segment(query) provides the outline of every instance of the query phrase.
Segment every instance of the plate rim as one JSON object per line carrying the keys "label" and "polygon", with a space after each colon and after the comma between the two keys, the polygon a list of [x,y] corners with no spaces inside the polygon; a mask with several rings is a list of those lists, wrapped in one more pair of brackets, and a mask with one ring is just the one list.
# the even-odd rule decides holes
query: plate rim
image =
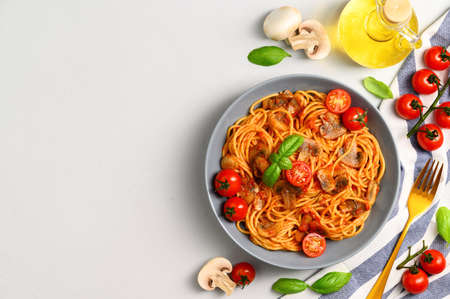
{"label": "plate rim", "polygon": [[400,158],[396,143],[391,131],[387,132],[394,145],[394,149],[393,153],[396,161],[395,169],[397,170],[394,199],[382,222],[373,234],[369,237],[367,241],[362,244],[352,252],[350,252],[335,260],[315,266],[310,266],[304,267],[284,265],[267,259],[253,252],[238,242],[219,219],[220,216],[215,209],[213,203],[214,198],[211,198],[209,191],[211,188],[211,178],[207,178],[208,166],[207,162],[210,156],[213,138],[218,132],[219,128],[219,124],[223,122],[228,112],[244,98],[255,90],[274,81],[281,81],[287,79],[296,78],[301,79],[306,77],[311,78],[316,78],[320,80],[325,80],[337,83],[357,95],[373,108],[381,119],[386,127],[388,126],[380,111],[369,101],[363,96],[359,92],[338,80],[328,78],[320,75],[300,73],[293,73],[274,77],[265,80],[250,87],[233,101],[222,113],[220,117],[215,124],[214,128],[211,133],[207,144],[206,153],[204,161],[203,173],[206,193],[210,207],[217,221],[228,236],[237,246],[253,257],[270,265],[286,269],[299,270],[307,270],[325,268],[337,264],[346,260],[357,254],[369,245],[382,230],[390,218],[392,212],[398,203],[400,190],[401,172]]}

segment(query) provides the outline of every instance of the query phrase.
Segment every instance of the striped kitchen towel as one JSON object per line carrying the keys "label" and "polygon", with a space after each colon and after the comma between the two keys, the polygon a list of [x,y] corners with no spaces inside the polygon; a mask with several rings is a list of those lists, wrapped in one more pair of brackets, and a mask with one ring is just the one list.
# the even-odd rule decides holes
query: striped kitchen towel
{"label": "striped kitchen towel", "polygon": [[[395,266],[407,257],[407,246],[413,244],[413,252],[422,247],[422,239],[431,248],[437,249],[449,258],[450,247],[446,247],[445,241],[438,235],[435,219],[435,213],[438,207],[442,205],[450,207],[450,175],[448,166],[450,161],[450,135],[449,130],[444,130],[444,143],[441,148],[431,153],[421,150],[418,145],[415,137],[408,139],[405,134],[415,124],[415,120],[407,121],[400,118],[395,113],[393,100],[385,100],[380,107],[380,111],[390,127],[398,148],[400,155],[402,171],[402,187],[398,203],[388,221],[381,231],[371,243],[359,253],[342,263],[322,270],[307,280],[310,284],[329,271],[350,271],[353,275],[351,281],[338,292],[328,295],[319,295],[308,290],[291,298],[365,298],[383,269],[389,257],[408,218],[407,200],[414,180],[430,156],[444,163],[444,170],[439,192],[432,206],[423,214],[416,218],[411,226],[400,250],[392,271],[388,280],[383,298],[407,298],[412,296],[403,289],[400,282],[403,271],[395,270]],[[422,33],[423,46],[409,55],[404,62],[391,87],[395,98],[406,93],[415,93],[410,84],[411,78],[415,71],[425,67],[423,60],[423,52],[431,46],[438,45],[448,47],[450,43],[450,13],[448,11]],[[414,298],[439,298],[450,297],[450,264],[446,270],[438,275],[434,275],[429,278],[430,285],[425,292],[414,296]],[[436,93],[431,95],[419,96],[425,105],[429,106],[436,97]],[[444,83],[448,77],[448,71],[435,72]],[[448,89],[440,101],[450,101]],[[425,123],[434,122],[431,114]]]}

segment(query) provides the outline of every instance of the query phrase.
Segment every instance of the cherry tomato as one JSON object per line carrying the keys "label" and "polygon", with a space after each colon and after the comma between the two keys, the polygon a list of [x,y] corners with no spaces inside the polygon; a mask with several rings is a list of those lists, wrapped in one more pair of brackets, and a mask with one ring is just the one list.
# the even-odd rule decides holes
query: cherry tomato
{"label": "cherry tomato", "polygon": [[216,175],[214,183],[215,188],[216,192],[222,196],[226,197],[230,197],[235,195],[241,188],[241,178],[239,174],[233,170],[229,169],[223,169]]}
{"label": "cherry tomato", "polygon": [[234,282],[238,285],[239,285],[243,288],[254,280],[255,276],[255,271],[252,265],[246,262],[242,262],[235,265],[234,266],[231,273],[231,277]]}
{"label": "cherry tomato", "polygon": [[342,116],[342,120],[345,127],[350,130],[359,130],[363,128],[367,125],[368,118],[367,115],[367,111],[364,111],[362,108],[358,107],[350,107]]}
{"label": "cherry tomato", "polygon": [[440,128],[437,126],[433,124],[426,124],[419,129],[417,135],[417,140],[419,144],[424,150],[428,151],[432,151],[438,149],[443,143],[444,139],[443,134]]}
{"label": "cherry tomato", "polygon": [[325,102],[328,109],[329,110],[334,113],[339,114],[344,113],[351,105],[351,98],[350,94],[346,91],[342,89],[335,89],[330,91],[327,95],[326,100]]}
{"label": "cherry tomato", "polygon": [[239,197],[232,197],[227,200],[224,205],[224,214],[227,219],[231,221],[239,221],[245,219],[247,213],[248,207],[247,202],[241,198]]}
{"label": "cherry tomato", "polygon": [[303,251],[307,256],[312,257],[317,257],[321,255],[322,255],[326,248],[326,241],[324,237],[316,233],[309,233],[309,234],[305,236],[302,242],[302,247]]}
{"label": "cherry tomato", "polygon": [[413,269],[409,269],[404,272],[402,276],[402,283],[405,289],[409,292],[413,294],[416,294],[421,293],[427,289],[428,285],[428,277],[426,273],[421,269],[414,267]]}
{"label": "cherry tomato", "polygon": [[450,66],[450,53],[443,47],[439,46],[435,46],[430,48],[425,52],[424,57],[425,64],[430,68],[436,70],[444,70]]}
{"label": "cherry tomato", "polygon": [[412,84],[413,88],[417,93],[422,94],[430,94],[434,92],[438,89],[439,81],[438,77],[437,76],[433,71],[426,69],[421,69],[414,74],[412,78]]}
{"label": "cherry tomato", "polygon": [[396,100],[395,104],[395,108],[398,115],[403,118],[408,120],[418,118],[420,115],[421,110],[423,109],[423,105],[420,99],[416,96],[412,94],[404,94]]}
{"label": "cherry tomato", "polygon": [[311,169],[308,164],[302,161],[296,161],[292,163],[292,168],[288,170],[285,171],[286,178],[292,186],[301,187],[306,186],[310,182],[312,177],[312,173]]}
{"label": "cherry tomato", "polygon": [[443,128],[450,128],[450,101],[449,101],[441,104],[435,112],[435,119],[437,124]]}
{"label": "cherry tomato", "polygon": [[442,253],[437,250],[433,249],[429,249],[424,252],[423,253],[420,258],[420,264],[423,270],[427,272],[429,274],[436,274],[440,273],[444,270],[446,266],[446,262],[445,258]]}

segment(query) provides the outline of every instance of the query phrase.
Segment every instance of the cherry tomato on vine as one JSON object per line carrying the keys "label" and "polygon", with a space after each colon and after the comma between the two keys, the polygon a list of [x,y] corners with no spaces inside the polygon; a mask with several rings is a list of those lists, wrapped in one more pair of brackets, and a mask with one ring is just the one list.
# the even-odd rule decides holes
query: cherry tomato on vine
{"label": "cherry tomato on vine", "polygon": [[367,111],[366,111],[359,107],[350,107],[342,116],[342,121],[345,127],[351,131],[363,129],[367,124],[368,119],[367,115]]}
{"label": "cherry tomato on vine", "polygon": [[233,170],[229,169],[223,169],[215,176],[214,184],[216,192],[222,196],[226,197],[230,197],[235,195],[241,188],[241,178],[239,174]]}
{"label": "cherry tomato on vine", "polygon": [[292,163],[292,168],[290,169],[285,171],[286,178],[289,182],[292,185],[298,187],[303,187],[310,183],[312,177],[312,173],[311,169],[308,164],[302,161],[296,161]]}
{"label": "cherry tomato on vine", "polygon": [[436,70],[444,70],[450,66],[450,54],[444,47],[440,46],[434,46],[425,51],[424,58],[425,64],[430,68]]}
{"label": "cherry tomato on vine", "polygon": [[442,103],[440,106],[439,105],[435,111],[435,119],[437,124],[443,128],[450,128],[450,101]]}
{"label": "cherry tomato on vine", "polygon": [[329,111],[338,114],[344,113],[351,105],[351,98],[350,94],[346,91],[342,89],[335,89],[330,91],[327,95],[325,103]]}
{"label": "cherry tomato on vine", "polygon": [[402,283],[405,289],[410,293],[414,294],[418,294],[423,292],[427,289],[428,285],[428,277],[426,273],[421,269],[416,267],[412,267],[412,269],[409,269],[404,272],[402,276]]}
{"label": "cherry tomato on vine", "polygon": [[416,96],[412,94],[404,94],[396,100],[395,105],[395,109],[398,115],[403,118],[408,120],[418,118],[420,115],[421,110],[423,110],[423,105],[420,99]]}
{"label": "cherry tomato on vine", "polygon": [[326,241],[324,237],[319,234],[315,233],[310,233],[304,237],[302,243],[302,249],[305,254],[310,257],[317,257],[321,255],[322,255],[326,248]]}
{"label": "cherry tomato on vine", "polygon": [[245,219],[247,213],[248,207],[248,206],[247,202],[243,199],[239,197],[234,197],[230,198],[225,202],[223,211],[226,218],[231,221],[239,221]]}
{"label": "cherry tomato on vine", "polygon": [[420,70],[419,70],[413,75],[412,80],[412,84],[413,88],[417,93],[422,94],[430,94],[436,91],[438,88],[440,82],[436,74],[432,71],[428,69],[422,69]]}
{"label": "cherry tomato on vine", "polygon": [[235,265],[234,266],[231,273],[231,277],[232,279],[235,283],[243,288],[254,280],[255,276],[255,270],[252,265],[246,262],[242,262]]}
{"label": "cherry tomato on vine", "polygon": [[430,249],[425,251],[424,251],[422,255],[420,257],[420,264],[423,270],[430,274],[436,274],[440,273],[445,269],[446,265],[446,260],[442,253],[439,251],[434,249]]}
{"label": "cherry tomato on vine", "polygon": [[419,128],[417,135],[417,140],[419,144],[424,150],[428,151],[432,151],[438,149],[443,143],[444,139],[443,134],[440,128],[437,126],[433,124],[426,124]]}

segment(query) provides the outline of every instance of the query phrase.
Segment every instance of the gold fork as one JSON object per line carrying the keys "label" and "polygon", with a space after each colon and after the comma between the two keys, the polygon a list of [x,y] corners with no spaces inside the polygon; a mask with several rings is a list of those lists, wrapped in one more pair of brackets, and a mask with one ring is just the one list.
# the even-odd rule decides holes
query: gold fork
{"label": "gold fork", "polygon": [[439,185],[440,180],[443,169],[443,164],[440,168],[436,180],[434,180],[437,169],[441,163],[434,161],[429,169],[427,170],[431,160],[431,157],[427,162],[414,183],[408,199],[408,206],[409,218],[405,225],[402,233],[384,269],[366,298],[369,299],[382,298],[386,283],[389,276],[390,272],[399,250],[408,231],[410,225],[415,217],[427,209],[431,204],[434,198]]}

